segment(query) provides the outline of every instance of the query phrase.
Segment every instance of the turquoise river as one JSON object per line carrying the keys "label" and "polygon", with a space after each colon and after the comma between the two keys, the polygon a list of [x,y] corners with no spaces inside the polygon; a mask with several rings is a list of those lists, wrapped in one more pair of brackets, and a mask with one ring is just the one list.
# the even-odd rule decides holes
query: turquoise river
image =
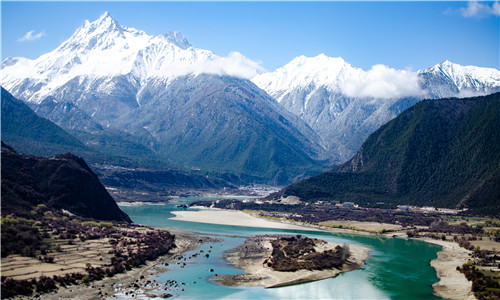
{"label": "turquoise river", "polygon": [[[432,284],[438,281],[435,270],[430,266],[430,261],[435,258],[442,247],[414,240],[310,231],[287,230],[218,225],[171,220],[171,211],[180,210],[176,205],[185,204],[200,200],[214,200],[214,197],[195,197],[191,198],[178,198],[169,204],[129,206],[120,206],[131,218],[137,224],[171,227],[201,233],[223,239],[222,243],[204,243],[201,249],[206,252],[211,251],[210,258],[201,255],[191,260],[185,267],[175,264],[169,264],[170,271],[160,274],[154,279],[160,282],[171,280],[187,283],[177,297],[181,299],[439,299],[433,296]],[[309,283],[273,289],[242,287],[225,287],[212,283],[209,279],[216,274],[238,274],[243,272],[229,264],[223,258],[224,251],[236,247],[244,241],[244,237],[259,234],[300,234],[316,238],[343,243],[363,245],[372,249],[370,258],[362,269],[341,274],[337,277]]]}

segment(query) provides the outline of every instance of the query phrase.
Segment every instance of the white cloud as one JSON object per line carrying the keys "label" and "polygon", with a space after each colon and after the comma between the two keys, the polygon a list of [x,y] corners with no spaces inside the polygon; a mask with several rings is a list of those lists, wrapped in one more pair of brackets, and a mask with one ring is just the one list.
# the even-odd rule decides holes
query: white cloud
{"label": "white cloud", "polygon": [[33,30],[29,31],[24,35],[24,36],[17,39],[18,42],[33,41],[37,40],[46,35],[44,30],[43,30],[40,32],[35,34],[35,31]]}
{"label": "white cloud", "polygon": [[480,18],[487,17],[491,15],[500,16],[500,6],[499,1],[493,2],[491,6],[484,2],[469,1],[466,8],[461,8],[460,13],[465,17],[475,17]]}
{"label": "white cloud", "polygon": [[246,57],[238,52],[232,52],[226,57],[218,57],[212,60],[208,60],[194,66],[194,73],[206,73],[222,75],[230,75],[249,79],[254,77],[260,72],[264,71],[264,70],[260,63],[252,60]]}
{"label": "white cloud", "polygon": [[425,94],[420,86],[417,74],[413,72],[405,70],[396,70],[383,65],[374,65],[369,71],[360,73],[357,77],[346,81],[342,89],[345,94],[352,97],[393,99],[414,96],[421,96]]}
{"label": "white cloud", "polygon": [[176,76],[191,74],[200,74],[204,73],[220,75],[229,75],[247,79],[251,79],[259,73],[265,71],[260,62],[257,62],[250,59],[238,52],[232,52],[226,57],[221,57],[214,55],[208,59],[194,62],[186,61],[178,61],[171,63],[167,63],[157,70],[153,75],[161,76],[166,74]]}

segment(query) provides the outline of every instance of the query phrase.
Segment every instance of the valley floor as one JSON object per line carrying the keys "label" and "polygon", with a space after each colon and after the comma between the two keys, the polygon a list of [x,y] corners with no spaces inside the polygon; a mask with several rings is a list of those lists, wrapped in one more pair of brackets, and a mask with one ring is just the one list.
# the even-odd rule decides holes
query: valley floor
{"label": "valley floor", "polygon": [[[286,223],[275,220],[260,218],[255,214],[250,214],[240,211],[217,209],[204,209],[197,211],[180,211],[174,212],[176,216],[172,219],[185,221],[216,224],[287,229],[297,229],[313,231],[324,231],[342,233],[352,233],[368,235],[376,235],[375,233],[383,224],[371,222],[364,223],[365,231],[329,227],[313,225],[305,225],[297,223],[287,222]],[[456,270],[456,266],[462,266],[470,258],[469,251],[461,248],[456,242],[435,240],[426,238],[418,238],[426,242],[437,244],[443,247],[438,253],[438,257],[431,262],[432,267],[436,269],[437,275],[440,281],[433,285],[434,292],[437,296],[448,299],[475,299],[474,295],[471,291],[471,282],[467,280],[463,274]],[[381,235],[389,237],[397,237],[406,238],[406,233],[403,231],[394,231]]]}

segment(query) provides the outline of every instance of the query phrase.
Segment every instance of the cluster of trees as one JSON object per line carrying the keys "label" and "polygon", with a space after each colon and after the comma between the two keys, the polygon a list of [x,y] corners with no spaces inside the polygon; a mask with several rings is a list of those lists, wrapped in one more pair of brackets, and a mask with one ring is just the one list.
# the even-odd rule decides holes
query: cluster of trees
{"label": "cluster of trees", "polygon": [[443,220],[438,220],[431,223],[427,231],[431,232],[446,233],[450,234],[453,233],[464,235],[466,234],[477,235],[483,233],[483,228],[481,225],[473,226],[469,226],[467,223],[463,222],[459,224],[454,225],[450,224]]}
{"label": "cluster of trees", "polygon": [[462,268],[458,267],[457,266],[457,270],[461,271],[469,281],[472,281],[472,290],[478,299],[495,299],[500,298],[500,285],[498,281],[498,278],[494,278],[490,276],[486,276],[482,271],[477,268],[475,264],[471,260],[462,266]]}
{"label": "cluster of trees", "polygon": [[57,289],[56,282],[54,278],[43,276],[37,279],[25,280],[16,280],[2,276],[1,281],[1,298],[7,298],[12,297],[18,295],[28,296],[32,295],[34,290],[38,293],[44,293],[52,291]]}
{"label": "cluster of trees", "polygon": [[412,229],[407,231],[407,236],[411,238],[416,237],[426,237],[436,239],[446,240],[446,235],[450,235],[453,236],[453,240],[462,247],[469,250],[474,250],[475,248],[470,241],[472,241],[489,237],[497,239],[497,236],[491,237],[491,232],[486,232],[483,226],[479,225],[474,226],[470,226],[464,222],[454,225],[450,224],[443,220],[439,220],[431,223],[428,228],[417,228],[413,226]]}
{"label": "cluster of trees", "polygon": [[304,269],[309,270],[318,270],[336,268],[341,268],[349,256],[349,250],[347,246],[343,247],[339,245],[332,250],[328,250],[321,252],[316,252],[315,247],[317,240],[299,236],[293,236],[291,237],[282,237],[272,241],[271,242],[273,248],[271,257],[264,262],[269,267],[277,271],[295,271]]}
{"label": "cluster of trees", "polygon": [[[129,232],[128,235],[134,235],[139,234],[136,238],[137,250],[135,253],[131,247],[124,247],[130,245],[131,241],[124,240],[116,243],[111,251],[115,255],[111,259],[111,267],[105,271],[108,276],[112,274],[120,273],[143,264],[149,260],[153,260],[160,256],[168,253],[172,249],[176,247],[175,242],[175,236],[166,231],[150,231],[143,235],[136,232]],[[128,255],[124,254],[124,249],[127,249]]]}

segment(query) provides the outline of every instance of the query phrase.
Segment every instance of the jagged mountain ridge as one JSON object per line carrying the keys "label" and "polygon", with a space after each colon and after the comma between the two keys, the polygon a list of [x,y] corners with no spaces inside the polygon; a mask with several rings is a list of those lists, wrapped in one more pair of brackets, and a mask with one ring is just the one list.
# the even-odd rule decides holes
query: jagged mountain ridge
{"label": "jagged mountain ridge", "polygon": [[[20,58],[9,58],[4,61],[0,78],[0,82],[16,96],[32,104],[35,111],[74,134],[88,145],[101,146],[107,151],[119,148],[122,154],[139,156],[141,152],[159,156],[182,167],[216,167],[218,171],[244,172],[250,178],[267,178],[272,181],[283,176],[276,173],[283,163],[296,166],[289,178],[299,178],[318,166],[311,159],[329,159],[331,163],[344,162],[355,153],[365,138],[380,126],[420,100],[456,90],[445,85],[455,82],[460,83],[460,91],[472,86],[478,94],[499,90],[498,70],[491,71],[493,80],[487,84],[473,72],[472,67],[462,72],[455,72],[459,68],[450,63],[436,71],[423,70],[415,73],[375,66],[370,72],[355,68],[340,58],[331,58],[321,55],[315,58],[298,57],[288,65],[273,72],[254,77],[253,82],[277,99],[279,104],[232,71],[221,66],[218,62],[225,59],[217,56],[209,51],[195,48],[179,33],[151,36],[142,31],[120,25],[106,12],[95,22],[86,22],[61,46],[35,60]],[[277,116],[270,118],[254,118],[256,111],[249,109],[242,110],[252,120],[267,128],[260,133],[270,136],[253,151],[264,156],[252,160],[245,151],[250,143],[238,134],[248,134],[247,130],[237,131],[241,126],[233,126],[226,136],[209,132],[194,114],[183,114],[186,107],[194,104],[202,106],[199,85],[225,87],[224,79],[240,86],[238,90],[266,101],[266,116]],[[256,105],[223,90],[217,94],[251,107]],[[238,137],[241,144],[235,143],[236,150],[227,155],[228,136]],[[177,119],[174,115],[183,115],[181,122],[168,134],[167,123]],[[183,99],[173,99],[170,91],[183,89]],[[194,140],[207,142],[205,149],[190,146]],[[218,118],[236,120],[240,112]],[[379,90],[388,82],[392,82],[388,89],[391,93]],[[170,94],[168,101],[155,101],[164,95]],[[271,174],[263,168],[269,164],[275,173]],[[216,107],[211,110],[222,116],[223,111]],[[189,91],[197,91],[198,95],[191,97]],[[279,157],[274,153],[279,153],[292,156]],[[208,77],[214,83],[205,85]],[[276,146],[288,151],[275,151]],[[171,102],[179,106],[176,111]],[[262,137],[254,137],[254,143]],[[205,115],[204,121],[211,119]],[[186,88],[188,82],[193,86]]]}
{"label": "jagged mountain ridge", "polygon": [[[18,97],[26,101],[39,103],[49,96],[55,96],[61,93],[60,97],[64,99],[64,92],[61,87],[70,83],[79,85],[83,92],[91,90],[97,93],[102,92],[116,92],[128,85],[136,94],[141,85],[141,81],[158,76],[168,78],[185,74],[179,68],[219,58],[209,51],[195,48],[178,32],[170,32],[164,35],[151,36],[142,31],[122,26],[106,12],[100,18],[93,22],[86,21],[71,37],[54,50],[41,56],[37,59],[33,60],[22,58],[8,58],[4,61],[1,79],[2,85]],[[134,98],[124,104],[134,106],[138,105]],[[113,85],[120,85],[120,89],[116,89]]]}
{"label": "jagged mountain ridge", "polygon": [[422,81],[422,86],[426,91],[428,97],[434,99],[450,97],[469,97],[479,95],[485,95],[493,93],[500,89],[500,71],[490,68],[482,68],[474,66],[462,66],[449,61],[445,61],[430,68],[421,70],[417,72]]}
{"label": "jagged mountain ridge", "polygon": [[297,115],[316,131],[329,149],[329,155],[335,163],[345,162],[355,153],[368,135],[403,111],[419,101],[430,98],[457,97],[484,95],[500,91],[500,71],[495,69],[463,66],[446,61],[433,67],[415,72],[395,70],[379,65],[367,71],[354,67],[340,58],[333,58],[322,54],[315,57],[297,57],[286,65],[272,72],[258,75],[251,80],[267,92],[289,111]]}
{"label": "jagged mountain ridge", "polygon": [[277,198],[295,196],[306,202],[323,201],[352,201],[364,206],[375,206],[378,201],[392,207],[399,205],[410,205],[455,208],[468,208],[470,212],[483,215],[498,215],[500,208],[498,200],[500,196],[500,92],[487,96],[459,99],[454,98],[421,101],[370,135],[353,158],[342,165],[330,171],[288,186],[273,197]]}
{"label": "jagged mountain ridge", "polygon": [[[157,36],[150,36],[141,31],[121,26],[106,13],[94,22],[87,22],[73,34],[71,38],[56,49],[32,61],[24,59],[9,59],[4,62],[0,82],[15,95],[30,103],[36,112],[74,134],[88,145],[109,149],[119,147],[120,141],[134,142],[141,145],[132,145],[133,155],[140,156],[140,151],[150,152],[174,167],[201,168],[222,172],[234,172],[252,181],[282,184],[318,171],[321,167],[311,158],[322,158],[323,149],[317,135],[303,121],[280,106],[268,95],[248,80],[229,70],[224,69],[228,58],[221,58],[208,51],[195,48],[179,33]],[[29,78],[24,78],[27,74],[34,74]]]}

